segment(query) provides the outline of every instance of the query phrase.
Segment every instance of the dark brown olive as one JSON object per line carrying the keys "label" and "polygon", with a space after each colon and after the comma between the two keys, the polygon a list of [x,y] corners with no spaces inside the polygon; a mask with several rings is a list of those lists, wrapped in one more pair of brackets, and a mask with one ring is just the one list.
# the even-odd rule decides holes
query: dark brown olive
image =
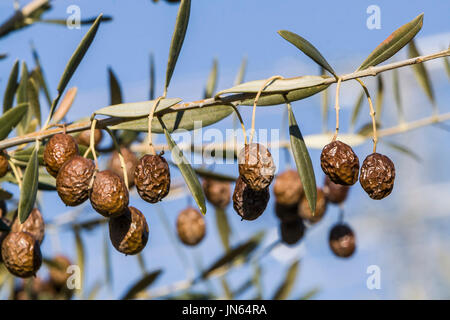
{"label": "dark brown olive", "polygon": [[206,199],[212,204],[216,207],[223,209],[227,207],[231,200],[231,189],[230,182],[225,181],[221,181],[210,179],[205,179],[203,182],[203,189]]}
{"label": "dark brown olive", "polygon": [[361,167],[360,182],[361,186],[368,194],[370,198],[377,200],[387,197],[393,191],[395,176],[395,167],[392,161],[388,157],[378,153],[373,153],[366,157]]}
{"label": "dark brown olive", "polygon": [[267,188],[273,180],[276,169],[271,154],[267,148],[257,143],[253,143],[249,144],[246,144],[239,154],[238,159],[240,176],[249,187],[254,190],[259,191]]}
{"label": "dark brown olive", "polygon": [[0,178],[5,176],[8,171],[9,166],[8,162],[8,158],[6,153],[4,150],[0,150]]}
{"label": "dark brown olive", "polygon": [[[120,149],[125,163],[128,180],[129,187],[132,187],[134,184],[134,174],[138,161],[138,159],[134,153],[128,148],[123,147]],[[110,159],[108,165],[108,169],[120,176],[123,180],[124,178],[123,171],[120,160],[119,155],[117,151],[113,151]]]}
{"label": "dark brown olive", "polygon": [[348,225],[344,224],[337,224],[331,229],[329,237],[329,244],[332,251],[335,255],[339,257],[346,258],[350,257],[354,252],[356,247],[355,240],[355,236],[353,231]]}
{"label": "dark brown olive", "polygon": [[176,224],[178,237],[183,243],[190,246],[194,246],[198,244],[204,237],[206,232],[206,227],[204,219],[201,213],[197,210],[191,207],[189,207],[180,212],[177,218],[177,222]]}
{"label": "dark brown olive", "polygon": [[280,225],[280,230],[282,242],[286,243],[284,244],[292,245],[296,243],[302,239],[304,235],[306,227],[305,226],[302,220],[303,219],[298,218],[297,219],[289,222],[282,222]]}
{"label": "dark brown olive", "polygon": [[43,217],[40,211],[36,208],[34,208],[24,223],[21,224],[18,218],[16,218],[11,228],[12,232],[26,232],[30,234],[41,244],[44,238],[45,232],[45,225]]}
{"label": "dark brown olive", "polygon": [[49,140],[45,146],[43,156],[46,168],[49,174],[56,177],[60,169],[64,163],[72,157],[79,154],[78,148],[77,144],[75,140],[71,135],[65,134],[56,134]]}
{"label": "dark brown olive", "polygon": [[323,149],[321,155],[321,166],[323,171],[334,183],[344,185],[352,185],[356,183],[358,179],[359,167],[359,159],[350,146],[340,141],[336,140],[326,145]]}
{"label": "dark brown olive", "polygon": [[237,179],[233,195],[233,207],[242,219],[243,220],[254,220],[260,216],[264,212],[269,201],[270,196],[268,188],[257,191],[251,188],[246,184],[241,176]]}
{"label": "dark brown olive", "polygon": [[303,197],[298,207],[298,212],[301,218],[305,219],[311,223],[316,223],[322,219],[326,212],[327,206],[327,201],[324,194],[323,190],[317,187],[317,193],[316,208],[314,216],[310,207],[306,197]]}
{"label": "dark brown olive", "polygon": [[294,206],[298,204],[304,193],[303,186],[297,171],[291,169],[283,172],[277,175],[275,179],[273,190],[276,202],[281,205],[288,206]]}
{"label": "dark brown olive", "polygon": [[325,176],[325,179],[323,189],[326,199],[330,202],[334,204],[338,204],[343,203],[346,199],[347,198],[350,187],[351,186],[348,186],[337,184],[331,181],[328,176]]}
{"label": "dark brown olive", "polygon": [[134,173],[134,180],[138,193],[142,199],[150,203],[156,203],[160,201],[169,193],[170,187],[170,170],[167,162],[161,155],[153,155],[147,154],[140,159]]}

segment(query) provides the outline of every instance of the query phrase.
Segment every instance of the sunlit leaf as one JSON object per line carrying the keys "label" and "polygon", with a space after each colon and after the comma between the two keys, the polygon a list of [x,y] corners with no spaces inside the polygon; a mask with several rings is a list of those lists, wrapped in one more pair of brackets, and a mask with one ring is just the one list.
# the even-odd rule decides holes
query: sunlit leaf
{"label": "sunlit leaf", "polygon": [[19,66],[19,62],[20,61],[16,60],[10,73],[8,80],[6,89],[4,93],[3,102],[3,113],[4,113],[9,110],[12,106],[14,101],[14,97],[18,86],[17,80],[18,82]]}
{"label": "sunlit leaf", "polygon": [[284,300],[288,298],[294,286],[297,277],[299,264],[298,260],[291,264],[291,265],[288,270],[284,279],[278,288],[274,295],[273,300]]}
{"label": "sunlit leaf", "polygon": [[445,67],[448,77],[450,78],[450,62],[448,57],[444,57],[443,61],[444,59],[444,63]]}
{"label": "sunlit leaf", "polygon": [[214,59],[212,68],[208,77],[207,83],[205,88],[204,99],[211,98],[213,95],[217,85],[218,71],[218,63],[217,59]]}
{"label": "sunlit leaf", "polygon": [[147,274],[137,282],[133,285],[131,287],[123,296],[121,299],[123,300],[127,300],[135,298],[139,293],[145,290],[151,285],[155,282],[162,272],[162,270],[157,270],[148,274]]}
{"label": "sunlit leaf", "polygon": [[300,178],[303,185],[305,196],[314,215],[316,207],[317,195],[315,176],[309,153],[299,127],[297,124],[292,108],[289,103],[288,107],[289,129],[291,148]]}
{"label": "sunlit leaf", "polygon": [[[322,91],[321,96],[321,100],[322,120],[323,130],[324,132],[328,131],[328,127],[329,109],[329,99],[328,90],[326,89]],[[325,75],[325,70],[322,66],[321,69],[321,75]]]}
{"label": "sunlit leaf", "polygon": [[192,168],[188,161],[184,156],[182,152],[176,144],[172,138],[170,134],[166,128],[164,128],[164,131],[169,148],[171,152],[173,162],[177,165],[188,187],[201,212],[204,214],[206,213],[206,208],[205,199],[202,188],[195,172]]}
{"label": "sunlit leaf", "polygon": [[216,206],[215,210],[216,216],[216,224],[222,244],[225,250],[225,251],[229,251],[230,247],[230,241],[231,227],[230,227],[227,215],[224,209],[218,208]]}
{"label": "sunlit leaf", "polygon": [[166,74],[165,87],[166,91],[169,86],[171,78],[173,74],[184,40],[189,21],[191,2],[190,0],[182,0],[179,7],[175,25],[175,29],[173,34],[170,48]]}
{"label": "sunlit leaf", "polygon": [[225,299],[230,300],[234,299],[233,298],[233,293],[230,288],[227,281],[226,281],[225,277],[222,277],[221,279],[221,283],[223,290],[225,298]]}
{"label": "sunlit leaf", "polygon": [[31,156],[23,176],[22,186],[20,192],[20,197],[18,207],[18,215],[20,223],[24,223],[28,217],[30,213],[34,207],[37,194],[38,188],[39,167],[37,154],[38,152],[38,148],[35,148]]}
{"label": "sunlit leaf", "polygon": [[422,27],[423,23],[423,14],[421,14],[410,22],[404,25],[395,31],[386,39],[378,46],[375,49],[361,65],[357,70],[363,70],[373,66],[377,65],[390,58],[408,43],[419,32]]}
{"label": "sunlit leaf", "polygon": [[365,95],[364,91],[361,91],[360,95],[359,95],[353,108],[351,119],[351,126],[352,128],[355,126],[356,122],[361,110],[361,108],[363,104]]}
{"label": "sunlit leaf", "polygon": [[145,275],[147,274],[147,270],[145,260],[141,252],[136,255],[136,257],[138,261],[139,266],[143,275]]}
{"label": "sunlit leaf", "polygon": [[238,75],[237,73],[234,83],[234,86],[236,86],[242,83],[244,79],[247,65],[247,59],[245,56],[242,60],[241,65],[239,69]]}
{"label": "sunlit leaf", "polygon": [[263,290],[261,278],[262,278],[262,269],[260,265],[254,263],[252,268],[253,268],[254,271],[252,279],[252,283],[255,287],[257,292],[257,297],[258,299],[262,299],[263,297]]}
{"label": "sunlit leaf", "polygon": [[292,32],[285,30],[281,30],[277,32],[286,40],[295,46],[314,61],[323,68],[328,71],[333,75],[337,77],[333,69],[319,51],[308,41],[302,37]]}
{"label": "sunlit leaf", "polygon": [[[421,86],[424,90],[427,96],[433,105],[435,104],[435,100],[434,93],[429,76],[429,75],[424,63],[421,63],[413,65],[413,69],[417,80]],[[409,58],[413,58],[421,55],[420,54],[413,39],[408,46],[408,52]]]}
{"label": "sunlit leaf", "polygon": [[[22,61],[21,68],[21,76],[17,90],[16,97],[16,101],[18,105],[25,104],[23,103],[28,103],[28,92],[27,88],[28,84],[28,71],[26,63]],[[21,120],[18,125],[18,132],[20,136],[25,133],[26,129],[30,120],[29,115],[30,111],[29,104],[25,115]]]}
{"label": "sunlit leaf", "polygon": [[122,94],[120,84],[118,80],[111,67],[109,67],[108,70],[109,81],[110,97],[110,105],[114,105],[121,104],[123,100],[122,98]]}
{"label": "sunlit leaf", "polygon": [[[115,117],[130,118],[134,118],[139,117],[148,116],[156,100],[147,101],[113,105],[97,110],[95,113],[99,115],[105,115]],[[160,100],[157,107],[155,111],[155,115],[168,108],[182,101],[182,99],[178,98],[169,98]]]}
{"label": "sunlit leaf", "polygon": [[375,103],[376,120],[379,122],[381,117],[383,103],[384,97],[384,86],[383,81],[381,73],[377,78],[377,93]]}
{"label": "sunlit leaf", "polygon": [[57,123],[63,119],[66,115],[70,109],[74,101],[77,94],[77,87],[73,87],[69,89],[68,89],[61,102],[55,112],[52,119],[52,123]]}
{"label": "sunlit leaf", "polygon": [[[29,102],[30,115],[34,116],[37,120],[40,127],[42,125],[41,120],[41,112],[39,98],[39,89],[38,85],[33,78],[30,78],[28,82],[27,89],[28,100]],[[27,132],[31,132],[29,131],[27,130]]]}
{"label": "sunlit leaf", "polygon": [[28,103],[24,103],[13,108],[4,113],[0,118],[0,140],[2,140],[6,138],[15,126],[19,123],[26,113],[28,108]]}

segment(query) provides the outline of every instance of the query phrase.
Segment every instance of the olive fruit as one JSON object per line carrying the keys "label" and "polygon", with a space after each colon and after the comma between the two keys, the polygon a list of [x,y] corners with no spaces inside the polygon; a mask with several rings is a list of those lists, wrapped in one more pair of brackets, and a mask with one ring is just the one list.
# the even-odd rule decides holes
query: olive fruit
{"label": "olive fruit", "polygon": [[[91,130],[89,129],[83,131],[76,136],[76,139],[77,143],[86,146],[90,146],[90,142]],[[101,141],[103,137],[103,133],[101,129],[95,129],[94,132],[94,145],[97,146]]]}
{"label": "olive fruit", "polygon": [[281,222],[291,222],[296,220],[300,218],[299,217],[297,211],[297,204],[292,206],[288,206],[282,205],[276,202],[275,205],[275,212],[276,216],[280,219]]}
{"label": "olive fruit", "polygon": [[107,218],[114,217],[121,215],[128,206],[129,200],[129,192],[122,178],[118,175],[109,170],[99,171],[95,176],[89,196],[92,207],[99,213]]}
{"label": "olive fruit", "polygon": [[254,220],[260,216],[264,211],[269,201],[270,195],[268,188],[257,191],[251,188],[245,183],[243,178],[241,176],[237,179],[233,195],[233,207],[240,217],[244,220]]}
{"label": "olive fruit", "polygon": [[11,228],[11,231],[16,232],[26,232],[30,234],[41,244],[44,238],[45,228],[44,220],[42,215],[40,211],[36,208],[34,208],[24,223],[21,224],[18,218],[16,218]]}
{"label": "olive fruit", "polygon": [[10,232],[2,243],[2,259],[8,271],[17,277],[26,278],[34,276],[41,266],[42,258],[39,243],[31,234],[24,232]]}
{"label": "olive fruit", "polygon": [[315,223],[321,220],[326,212],[327,206],[327,200],[322,189],[317,187],[317,194],[316,207],[315,214],[313,215],[306,197],[303,197],[299,204],[298,209],[298,213],[300,217],[310,222],[311,223]]}
{"label": "olive fruit", "polygon": [[281,240],[286,244],[291,245],[295,244],[296,243],[303,238],[305,231],[306,228],[302,220],[303,219],[298,218],[298,219],[288,222],[281,222],[280,227]]}
{"label": "olive fruit", "polygon": [[[134,174],[136,166],[138,162],[138,159],[134,153],[128,148],[122,147],[120,151],[124,159],[127,174],[128,182],[128,186],[131,187],[134,185]],[[110,159],[108,165],[108,169],[115,173],[124,179],[123,171],[120,160],[119,155],[117,151],[113,151]]]}
{"label": "olive fruit", "polygon": [[[9,234],[9,230],[3,230],[5,231],[0,231],[0,262],[2,262],[1,250],[1,246],[4,240],[8,235]],[[11,227],[11,222],[8,218],[4,217],[1,217],[0,219],[2,223],[3,224],[7,226],[7,227]]]}
{"label": "olive fruit", "polygon": [[153,155],[147,154],[140,159],[136,167],[134,174],[134,180],[138,193],[142,199],[150,203],[156,203],[160,201],[169,193],[170,187],[170,170],[167,161],[160,155]]}
{"label": "olive fruit", "polygon": [[338,204],[343,203],[346,199],[347,198],[350,187],[351,186],[342,185],[332,182],[328,176],[325,176],[324,186],[323,187],[323,191],[327,200],[332,203],[334,204]]}
{"label": "olive fruit", "polygon": [[149,229],[144,215],[139,210],[131,206],[126,209],[122,215],[110,219],[109,224],[109,228],[110,238],[113,245],[118,251],[126,255],[134,255],[142,251],[147,244],[149,233]]}
{"label": "olive fruit", "polygon": [[361,167],[361,171],[359,180],[362,187],[368,194],[370,198],[377,200],[383,199],[391,193],[394,187],[395,173],[395,168],[393,163],[387,156],[377,153],[372,153],[365,159]]}
{"label": "olive fruit", "polygon": [[79,205],[88,199],[89,195],[89,189],[91,180],[95,171],[95,166],[93,161],[82,157],[83,156],[76,155],[64,163],[59,172],[56,178],[56,188],[59,196],[64,203],[69,206],[75,206]]}
{"label": "olive fruit", "polygon": [[188,207],[180,212],[177,218],[176,224],[177,232],[179,238],[185,245],[194,246],[198,244],[204,237],[206,232],[206,227],[204,218],[200,212],[192,207]]}
{"label": "olive fruit", "polygon": [[231,187],[229,181],[222,181],[206,178],[203,182],[203,189],[206,199],[217,208],[223,209],[227,207],[231,200]]}
{"label": "olive fruit", "polygon": [[4,176],[5,176],[8,171],[8,160],[6,152],[4,150],[0,150],[0,178]]}
{"label": "olive fruit", "polygon": [[336,140],[328,144],[323,148],[320,159],[321,159],[321,167],[323,171],[334,183],[344,185],[352,185],[356,183],[358,179],[359,167],[359,159],[350,146],[340,141]]}
{"label": "olive fruit", "polygon": [[44,150],[43,156],[46,168],[49,174],[56,177],[60,169],[65,162],[75,155],[78,155],[78,147],[76,142],[74,138],[70,135],[61,133],[53,136],[47,143]]}
{"label": "olive fruit", "polygon": [[329,236],[329,244],[332,251],[335,255],[339,257],[346,258],[350,257],[354,252],[356,247],[355,242],[355,236],[353,231],[348,225],[344,224],[336,224],[331,230]]}
{"label": "olive fruit", "polygon": [[274,191],[275,200],[278,204],[286,206],[290,206],[297,205],[304,193],[303,186],[297,171],[291,169],[283,172],[277,175],[274,182],[273,193]]}
{"label": "olive fruit", "polygon": [[6,201],[2,200],[0,200],[0,218],[6,216],[7,212]]}
{"label": "olive fruit", "polygon": [[40,277],[36,277],[29,279],[23,279],[23,283],[18,286],[14,289],[14,293],[13,298],[15,300],[32,300],[49,299],[53,299],[55,294],[54,290],[49,282],[44,280]]}
{"label": "olive fruit", "polygon": [[54,266],[49,266],[49,279],[52,284],[58,291],[62,288],[67,286],[67,281],[71,275],[67,271],[68,267],[73,264],[72,263],[69,258],[63,255],[56,255],[53,259]]}
{"label": "olive fruit", "polygon": [[276,168],[271,154],[267,148],[257,143],[252,143],[250,144],[246,144],[240,152],[238,157],[239,169],[239,174],[247,185],[254,190],[259,191],[267,188],[273,180]]}

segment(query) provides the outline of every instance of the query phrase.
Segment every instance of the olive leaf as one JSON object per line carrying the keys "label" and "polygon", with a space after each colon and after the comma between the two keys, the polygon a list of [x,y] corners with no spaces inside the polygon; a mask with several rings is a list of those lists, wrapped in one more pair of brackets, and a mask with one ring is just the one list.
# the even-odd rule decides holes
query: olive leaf
{"label": "olive leaf", "polygon": [[418,162],[421,162],[422,160],[420,156],[415,152],[411,149],[406,146],[394,142],[386,141],[382,140],[382,142],[394,150],[395,150],[408,156],[409,156]]}
{"label": "olive leaf", "polygon": [[[28,71],[26,63],[22,61],[21,68],[21,76],[17,90],[16,97],[16,101],[19,105],[24,103],[28,103],[28,92],[27,88],[28,84]],[[29,104],[25,116],[21,120],[18,125],[17,130],[18,128],[19,135],[26,133],[26,129],[28,125],[30,120],[29,115],[30,115]]]}
{"label": "olive leaf", "polygon": [[230,288],[227,281],[226,281],[225,277],[222,277],[221,279],[221,283],[224,294],[225,299],[228,300],[232,300],[234,296],[233,293]]}
{"label": "olive leaf", "polygon": [[57,97],[53,100],[49,114],[49,119],[51,119],[61,96],[66,87],[85,55],[96,35],[101,20],[103,15],[100,14],[90,28],[81,41],[68,62],[58,84],[57,89],[58,93]]}
{"label": "olive leaf", "polygon": [[[156,100],[152,100],[150,101],[136,102],[113,105],[97,110],[94,114],[101,115],[105,115],[115,117],[130,118],[134,118],[148,116],[150,111]],[[168,108],[182,101],[182,99],[178,98],[169,98],[165,99],[161,99],[155,111],[155,115]]]}
{"label": "olive leaf", "polygon": [[444,57],[443,61],[445,66],[446,71],[449,78],[450,78],[450,62],[448,57]]}
{"label": "olive leaf", "polygon": [[109,67],[108,70],[109,85],[110,93],[110,104],[113,105],[121,104],[123,100],[122,99],[122,94],[120,85],[118,80],[111,67]]}
{"label": "olive leaf", "polygon": [[224,247],[225,251],[229,251],[230,247],[230,240],[231,228],[228,219],[227,215],[224,209],[215,207],[215,211],[216,225],[219,232],[219,235],[222,243]]}
{"label": "olive leaf", "polygon": [[[180,128],[181,129],[190,131],[195,128],[195,122],[201,123],[203,128],[215,123],[223,119],[232,114],[235,110],[231,106],[218,103],[217,105],[193,109],[183,110],[162,114],[164,115],[159,116],[164,123],[170,133]],[[148,132],[148,119],[146,118],[138,119],[131,121],[129,121],[110,127],[114,130],[131,130],[135,131]],[[152,121],[152,133],[164,133],[163,128],[156,116]]]}
{"label": "olive leaf", "polygon": [[13,196],[13,194],[9,192],[8,191],[1,188],[0,189],[0,200],[10,200]]}
{"label": "olive leaf", "polygon": [[200,275],[203,280],[212,276],[223,274],[231,267],[243,262],[242,260],[248,259],[248,257],[259,245],[264,236],[264,232],[259,232],[250,238],[250,239],[234,248],[229,251],[215,262]]}
{"label": "olive leaf", "polygon": [[[62,25],[67,26],[67,19],[39,19],[35,21],[37,22],[51,24]],[[90,25],[94,23],[96,21],[97,17],[93,17],[89,18],[79,20],[80,25]],[[101,22],[107,22],[112,21],[113,18],[110,16],[102,16],[101,18]]]}
{"label": "olive leaf", "polygon": [[[29,117],[34,116],[37,120],[40,127],[41,125],[41,114],[39,98],[39,88],[37,84],[33,78],[28,79],[27,92],[30,112],[29,113]],[[29,131],[27,130],[27,132],[31,132]]]}
{"label": "olive leaf", "polygon": [[384,85],[382,76],[380,73],[377,78],[377,93],[375,103],[375,109],[376,119],[379,123],[381,116],[383,103],[384,97]]}
{"label": "olive leaf", "polygon": [[238,73],[236,76],[234,83],[235,86],[240,84],[243,82],[246,70],[247,64],[247,59],[245,56],[242,60]]}
{"label": "olive leaf", "polygon": [[402,103],[400,88],[399,75],[398,70],[394,68],[393,73],[393,89],[394,97],[396,104],[398,117],[400,122],[404,121],[404,115]]}
{"label": "olive leaf", "polygon": [[[56,189],[56,182],[55,178],[47,173],[45,168],[39,168],[38,186],[38,190],[49,191],[55,191]],[[12,173],[8,172],[4,177],[0,179],[0,181],[4,181],[12,183],[17,185],[18,183],[16,179]]]}
{"label": "olive leaf", "polygon": [[189,0],[182,0],[179,7],[175,25],[175,29],[172,38],[170,48],[166,74],[165,87],[166,92],[170,82],[171,78],[184,41],[185,36],[188,25],[190,13],[191,1]]}
{"label": "olive leaf", "polygon": [[[429,74],[426,68],[424,63],[421,63],[413,65],[413,69],[417,80],[425,92],[427,96],[433,105],[435,105],[435,100],[434,93],[430,79]],[[420,54],[413,39],[408,46],[408,52],[409,58],[413,58],[421,55]]]}
{"label": "olive leaf", "polygon": [[32,53],[34,61],[36,66],[35,71],[35,75],[36,74],[39,86],[44,92],[48,105],[51,106],[52,102],[52,100],[49,89],[48,88],[47,82],[45,78],[43,69],[41,65],[39,56],[37,51],[33,44],[32,46]]}
{"label": "olive leaf", "polygon": [[287,272],[285,277],[275,293],[272,299],[273,300],[284,300],[288,298],[294,286],[296,278],[298,273],[299,261],[297,260],[291,264]]}
{"label": "olive leaf", "polygon": [[98,294],[102,287],[102,285],[101,281],[97,281],[92,287],[88,294],[87,295],[87,300],[95,300]]}
{"label": "olive leaf", "polygon": [[123,296],[120,300],[127,300],[135,298],[139,293],[145,290],[156,281],[159,276],[161,275],[162,271],[161,269],[160,269],[153,272],[147,274],[134,284],[131,287]]}
{"label": "olive leaf", "polygon": [[14,99],[14,96],[18,86],[17,80],[18,82],[19,66],[19,62],[20,61],[16,60],[10,73],[7,84],[3,99],[3,114],[7,111],[12,107]]}
{"label": "olive leaf", "polygon": [[145,275],[147,274],[147,270],[145,260],[141,252],[136,255],[136,257],[138,261],[139,266],[143,275]]}
{"label": "olive leaf", "polygon": [[28,103],[23,103],[5,112],[0,118],[0,140],[2,140],[6,138],[15,126],[19,123],[26,113],[26,112],[28,108]]}
{"label": "olive leaf", "polygon": [[360,66],[357,71],[363,70],[368,68],[379,64],[388,59],[394,55],[410,41],[412,40],[422,27],[423,23],[423,18],[424,14],[422,13],[413,20],[399,28],[395,31],[386,39],[379,45],[375,49],[368,57]]}
{"label": "olive leaf", "polygon": [[298,172],[304,188],[305,196],[309,204],[309,206],[314,216],[316,208],[317,194],[315,176],[314,171],[309,153],[299,127],[297,124],[291,105],[288,103],[288,114],[289,130],[291,147]]}
{"label": "olive leaf", "polygon": [[300,297],[299,300],[309,300],[313,298],[315,296],[320,292],[320,289],[317,287],[309,290]]}
{"label": "olive leaf", "polygon": [[55,124],[64,119],[64,118],[69,111],[76,97],[78,91],[77,87],[72,87],[67,90],[59,105],[59,106],[54,113],[52,119],[52,123]]}
{"label": "olive leaf", "polygon": [[34,149],[24,173],[22,184],[20,192],[20,197],[18,207],[18,215],[20,223],[24,223],[28,217],[34,207],[38,189],[39,175],[39,166],[37,154],[38,152],[38,144]]}
{"label": "olive leaf", "polygon": [[192,168],[188,161],[184,156],[182,152],[172,138],[169,132],[162,121],[160,120],[164,130],[165,135],[172,157],[173,161],[178,167],[184,179],[200,210],[204,214],[206,214],[206,208],[205,199],[202,188],[194,170]]}
{"label": "olive leaf", "polygon": [[73,229],[75,240],[76,251],[77,257],[77,264],[80,269],[80,280],[79,280],[81,285],[79,291],[79,297],[83,299],[83,292],[85,273],[85,250],[83,242],[81,237],[80,230],[79,228],[75,227]]}
{"label": "olive leaf", "polygon": [[362,105],[363,105],[365,94],[363,90],[362,90],[356,101],[352,111],[351,122],[351,126],[353,129],[355,125],[358,117],[360,113]]}
{"label": "olive leaf", "polygon": [[308,41],[302,37],[292,32],[285,30],[281,30],[277,32],[286,40],[295,46],[314,61],[319,65],[330,73],[337,78],[337,76],[333,69],[319,51]]}
{"label": "olive leaf", "polygon": [[2,60],[8,57],[8,55],[6,54],[0,54],[0,60]]}
{"label": "olive leaf", "polygon": [[198,175],[203,178],[208,178],[213,180],[222,181],[234,182],[238,179],[236,177],[223,174],[214,172],[203,168],[197,168],[193,170],[198,174],[196,175]]}
{"label": "olive leaf", "polygon": [[215,90],[216,90],[218,74],[218,63],[217,59],[214,59],[212,68],[208,77],[207,83],[205,88],[204,97],[205,99],[210,98],[213,96]]}
{"label": "olive leaf", "polygon": [[149,73],[150,77],[149,86],[149,98],[150,100],[154,100],[155,98],[155,84],[156,80],[155,75],[155,69],[154,56],[152,52],[150,55],[150,68]]}
{"label": "olive leaf", "polygon": [[[260,106],[268,106],[281,104],[286,102],[286,98],[290,102],[300,100],[313,95],[327,88],[330,84],[325,82],[331,77],[327,76],[312,76],[308,75],[299,77],[287,79],[278,79],[273,81],[265,87],[263,92],[259,98],[257,105]],[[216,94],[216,98],[223,94],[236,93],[240,93],[257,94],[261,88],[268,80],[256,80],[237,85],[229,89],[223,90]],[[255,97],[253,96],[240,102],[243,105],[253,105]]]}
{"label": "olive leaf", "polygon": [[105,276],[105,282],[109,287],[111,289],[113,285],[112,265],[111,260],[110,246],[109,229],[107,225],[104,229],[104,241],[103,254],[104,258]]}
{"label": "olive leaf", "polygon": [[[324,132],[328,131],[329,108],[329,99],[328,90],[326,89],[322,91],[321,96],[321,101],[322,107],[321,105],[322,117],[322,122],[323,130]],[[325,70],[322,66],[321,69],[321,75],[325,75]]]}

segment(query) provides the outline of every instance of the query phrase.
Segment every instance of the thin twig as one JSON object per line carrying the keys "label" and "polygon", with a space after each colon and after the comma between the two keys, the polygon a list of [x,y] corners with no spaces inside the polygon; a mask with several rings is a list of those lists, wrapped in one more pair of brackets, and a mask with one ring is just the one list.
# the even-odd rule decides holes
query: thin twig
{"label": "thin twig", "polygon": [[372,120],[373,134],[373,144],[374,142],[373,149],[373,153],[375,153],[378,139],[377,134],[377,128],[376,123],[375,112],[370,94],[366,86],[363,81],[358,78],[356,80],[358,81],[363,88],[367,98],[369,104],[370,110],[370,115]]}

